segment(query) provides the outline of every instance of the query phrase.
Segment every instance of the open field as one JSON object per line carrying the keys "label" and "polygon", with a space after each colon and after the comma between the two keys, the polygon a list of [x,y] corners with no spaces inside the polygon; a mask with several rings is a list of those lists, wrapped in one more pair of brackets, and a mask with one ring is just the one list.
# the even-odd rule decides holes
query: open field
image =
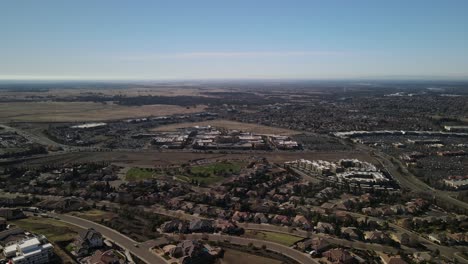
{"label": "open field", "polygon": [[60,242],[72,240],[76,236],[78,232],[78,228],[74,226],[55,219],[50,218],[34,217],[36,216],[27,218],[13,221],[11,223],[25,230],[35,233],[41,234],[46,236],[49,241],[56,242]]}
{"label": "open field", "polygon": [[[234,173],[238,173],[245,164],[241,162],[225,162],[214,163],[206,165],[202,165],[196,166],[191,167],[189,172],[175,171],[176,176],[175,176],[178,180],[190,183],[190,182],[195,181],[203,185],[211,185],[224,180],[226,176],[232,175]],[[159,170],[156,170],[149,168],[131,167],[125,174],[125,181],[140,181],[154,178],[159,177],[166,175],[165,173]]]}
{"label": "open field", "polygon": [[211,185],[223,181],[225,178],[225,176],[229,176],[235,173],[239,173],[242,168],[245,164],[241,162],[227,162],[223,161],[225,162],[214,163],[206,165],[194,166],[190,168],[190,174],[186,174],[176,177],[183,181],[189,182],[194,181],[203,185]]}
{"label": "open field", "polygon": [[89,220],[95,222],[100,223],[102,219],[104,221],[109,221],[113,218],[117,216],[118,215],[112,212],[105,211],[94,209],[91,210],[79,212],[74,212],[70,214],[72,215]]}
{"label": "open field", "polygon": [[155,172],[151,170],[143,168],[130,168],[127,172],[126,171],[125,180],[130,181],[140,181],[153,178],[156,176]]}
{"label": "open field", "polygon": [[97,87],[95,88],[62,88],[64,89],[59,88],[40,90],[7,90],[0,90],[0,98],[15,100],[19,99],[30,100],[37,100],[37,96],[47,97],[47,98],[51,97],[56,99],[94,95],[107,96],[111,96],[118,95],[130,97],[139,96],[207,96],[204,92],[225,92],[226,89],[198,87],[190,85],[167,85],[163,86],[155,85],[156,86],[149,85],[146,87],[137,87],[130,85],[124,89],[102,88]]}
{"label": "open field", "polygon": [[80,228],[66,223],[61,221],[50,218],[34,217],[27,218],[13,221],[11,223],[23,229],[37,234],[41,234],[45,236],[54,246],[54,250],[63,263],[75,263],[71,257],[59,246],[59,244],[63,245],[74,239],[78,234]]}
{"label": "open field", "polygon": [[281,244],[287,246],[291,246],[295,243],[301,240],[303,240],[303,238],[291,235],[281,233],[277,233],[264,231],[250,230],[246,230],[244,236],[256,239],[269,241]]}
{"label": "open field", "polygon": [[227,173],[236,173],[240,172],[240,171],[245,164],[240,162],[221,162],[219,163],[215,163],[206,165],[194,166],[190,169],[191,173],[196,174],[206,174],[212,176]]}
{"label": "open field", "polygon": [[202,186],[207,186],[212,185],[216,183],[220,182],[225,179],[224,177],[216,175],[214,175],[203,177],[199,176],[195,176],[177,175],[179,176],[174,176],[179,180],[188,183],[192,183],[190,182],[194,181]]}
{"label": "open field", "polygon": [[283,263],[279,260],[274,259],[256,255],[228,248],[225,248],[225,251],[224,256],[222,260],[220,260],[220,264],[245,264],[249,263],[262,264],[278,264]]}
{"label": "open field", "polygon": [[239,130],[261,134],[271,134],[292,135],[299,134],[302,132],[287,129],[283,128],[273,127],[256,124],[238,122],[229,120],[217,119],[218,120],[213,120],[198,122],[190,122],[174,124],[163,126],[157,127],[151,130],[156,131],[162,132],[167,131],[175,131],[180,128],[183,128],[197,126],[206,126],[210,125],[214,127],[223,128],[233,130]]}
{"label": "open field", "polygon": [[204,111],[205,106],[192,107],[188,109],[184,107],[172,105],[156,105],[134,106],[124,106],[111,103],[103,104],[104,103],[83,102],[16,102],[14,103],[0,103],[0,122],[14,121],[46,122],[70,122],[99,121],[154,116],[160,116],[176,114],[184,114]]}

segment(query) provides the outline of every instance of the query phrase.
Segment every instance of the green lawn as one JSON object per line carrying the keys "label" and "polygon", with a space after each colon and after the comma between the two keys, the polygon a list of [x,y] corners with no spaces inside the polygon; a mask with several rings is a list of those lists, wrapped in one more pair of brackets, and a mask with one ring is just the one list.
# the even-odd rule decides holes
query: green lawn
{"label": "green lawn", "polygon": [[223,180],[227,177],[240,172],[245,165],[245,163],[241,162],[219,162],[216,163],[205,165],[194,166],[189,169],[189,173],[182,175],[175,176],[180,180],[191,184],[193,180],[203,186],[208,186],[219,182]]}
{"label": "green lawn", "polygon": [[[168,171],[169,175],[177,175],[175,176],[178,180],[190,183],[195,182],[205,186],[211,185],[220,182],[227,177],[240,172],[245,165],[243,162],[219,162],[214,164],[201,165],[190,167],[189,171],[176,170]],[[165,173],[157,170],[141,168],[130,168],[126,173],[125,180],[130,181],[139,181],[154,178],[162,175]]]}
{"label": "green lawn", "polygon": [[105,221],[109,221],[118,215],[112,212],[105,211],[94,209],[90,210],[81,212],[74,212],[70,214],[72,215],[89,220],[95,222],[100,223],[102,218]]}
{"label": "green lawn", "polygon": [[190,170],[192,174],[203,174],[213,176],[227,174],[239,173],[242,168],[244,165],[244,163],[238,162],[221,162],[217,163],[209,164],[207,165],[193,166]]}
{"label": "green lawn", "polygon": [[[79,228],[70,224],[57,220],[51,218],[33,217],[11,221],[11,223],[27,231],[38,234],[44,235],[54,246],[54,251],[59,257],[62,261],[62,263],[75,263],[75,261],[58,245],[62,242],[68,242],[76,238],[78,234]],[[67,246],[67,248],[71,250],[73,246]]]}
{"label": "green lawn", "polygon": [[303,239],[303,238],[292,235],[280,233],[270,232],[266,231],[246,230],[245,235],[247,237],[253,238],[256,239],[269,241],[281,244],[287,246],[291,246],[295,243]]}
{"label": "green lawn", "polygon": [[125,178],[128,181],[139,181],[154,178],[157,174],[154,170],[142,168],[132,168],[127,171]]}
{"label": "green lawn", "polygon": [[225,178],[221,176],[210,176],[206,177],[189,175],[178,175],[180,176],[176,176],[176,178],[184,182],[188,183],[192,183],[192,179],[193,180],[200,184],[201,186],[210,185],[217,183],[223,180]]}
{"label": "green lawn", "polygon": [[13,221],[11,223],[23,229],[28,231],[46,236],[49,241],[56,242],[60,242],[67,241],[71,240],[75,238],[78,232],[78,228],[74,226],[61,221],[50,218],[34,217],[27,218]]}

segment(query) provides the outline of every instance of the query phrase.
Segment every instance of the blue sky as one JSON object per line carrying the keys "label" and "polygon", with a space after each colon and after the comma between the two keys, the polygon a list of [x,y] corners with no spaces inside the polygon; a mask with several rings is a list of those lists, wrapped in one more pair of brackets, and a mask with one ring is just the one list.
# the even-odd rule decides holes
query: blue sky
{"label": "blue sky", "polygon": [[437,1],[401,0],[346,0],[300,1],[268,0],[242,1],[203,0],[133,1],[104,0],[56,1],[48,0],[34,1],[0,1],[0,79],[42,79],[55,78],[88,79],[149,79],[262,78],[332,79],[341,78],[468,78],[468,1],[443,0]]}

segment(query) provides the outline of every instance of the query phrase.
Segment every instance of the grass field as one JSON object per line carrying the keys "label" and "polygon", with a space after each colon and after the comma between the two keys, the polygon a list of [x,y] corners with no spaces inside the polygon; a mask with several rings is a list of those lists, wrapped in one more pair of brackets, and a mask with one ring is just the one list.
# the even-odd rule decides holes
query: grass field
{"label": "grass field", "polygon": [[150,169],[138,168],[134,167],[136,168],[130,168],[127,172],[125,176],[125,180],[130,181],[140,181],[153,178],[156,176],[156,172]]}
{"label": "grass field", "polygon": [[245,264],[249,263],[262,264],[281,264],[282,262],[278,260],[261,256],[256,255],[228,248],[225,248],[225,251],[223,259],[221,259],[220,264]]}
{"label": "grass field", "polygon": [[247,237],[274,242],[277,243],[287,246],[291,246],[295,243],[303,239],[303,238],[287,234],[270,232],[265,231],[247,230],[246,231],[244,235]]}
{"label": "grass field", "polygon": [[50,218],[34,217],[27,218],[13,221],[11,223],[19,227],[31,232],[41,234],[46,236],[49,241],[56,242],[60,242],[72,240],[76,236],[79,229],[74,226],[61,221]]}
{"label": "grass field", "polygon": [[[151,85],[147,87],[129,87],[124,89],[102,88],[103,87],[89,88],[76,88],[68,89],[64,88],[52,89],[40,92],[36,91],[24,91],[18,90],[14,91],[10,90],[0,90],[0,97],[3,98],[14,100],[20,99],[31,100],[31,97],[38,96],[60,98],[66,99],[72,97],[88,96],[97,93],[103,96],[111,96],[120,95],[129,97],[142,96],[208,96],[202,92],[207,92],[207,88],[198,88],[198,87],[190,85],[165,85],[161,86],[157,85],[150,87]],[[209,92],[223,92],[227,91],[226,89],[210,87]]]}
{"label": "grass field", "polygon": [[75,212],[71,213],[72,215],[89,220],[95,222],[100,223],[102,219],[103,220],[110,220],[113,218],[117,216],[117,214],[110,212],[94,209],[90,210],[81,212]]}
{"label": "grass field", "polygon": [[219,182],[225,179],[224,175],[225,176],[229,176],[233,174],[239,173],[241,169],[246,165],[241,162],[219,162],[206,165],[194,166],[190,169],[190,174],[177,176],[177,178],[186,182],[191,182],[193,179],[202,185],[211,185]]}
{"label": "grass field", "polygon": [[94,121],[100,121],[141,117],[152,116],[161,116],[175,114],[182,114],[200,112],[204,110],[205,106],[198,106],[195,108],[189,108],[173,105],[156,105],[134,106],[123,106],[110,103],[106,104],[90,102],[23,102],[19,103],[0,103],[0,121],[20,121],[43,122],[71,122]]}
{"label": "grass field", "polygon": [[219,163],[214,163],[206,165],[194,166],[190,169],[193,174],[204,174],[213,176],[216,175],[220,175],[226,173],[239,173],[242,168],[245,164],[241,162],[217,162]]}
{"label": "grass field", "polygon": [[78,233],[80,229],[78,227],[65,223],[61,221],[50,218],[34,217],[27,218],[13,221],[11,223],[27,231],[35,233],[44,235],[54,246],[54,250],[57,255],[62,261],[62,263],[76,263],[58,244],[62,244],[67,243],[77,237]]}
{"label": "grass field", "polygon": [[175,131],[180,128],[183,128],[197,126],[206,126],[210,125],[214,127],[235,130],[239,130],[261,134],[272,134],[291,135],[300,134],[301,132],[296,131],[287,129],[267,126],[257,124],[243,123],[234,121],[219,119],[218,120],[214,120],[198,122],[190,122],[174,124],[157,127],[151,130],[154,131]]}

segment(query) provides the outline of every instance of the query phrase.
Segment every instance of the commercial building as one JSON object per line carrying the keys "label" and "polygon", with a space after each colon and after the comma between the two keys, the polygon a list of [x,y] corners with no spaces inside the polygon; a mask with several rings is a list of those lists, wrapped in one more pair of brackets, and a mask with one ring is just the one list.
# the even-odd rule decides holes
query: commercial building
{"label": "commercial building", "polygon": [[29,238],[20,242],[16,244],[11,245],[4,248],[3,253],[6,258],[10,260],[10,263],[17,264],[35,264],[50,263],[50,260],[53,255],[53,248],[52,244],[48,243],[43,243],[36,237],[32,238]]}
{"label": "commercial building", "polygon": [[301,170],[303,172],[327,181],[342,184],[348,184],[351,186],[359,186],[365,189],[375,188],[378,189],[385,188],[383,189],[392,188],[387,184],[392,181],[391,178],[386,177],[375,165],[355,159],[342,159],[337,162],[332,162],[321,160],[315,160],[311,161],[309,160],[301,159],[285,163],[285,167],[288,167]]}

